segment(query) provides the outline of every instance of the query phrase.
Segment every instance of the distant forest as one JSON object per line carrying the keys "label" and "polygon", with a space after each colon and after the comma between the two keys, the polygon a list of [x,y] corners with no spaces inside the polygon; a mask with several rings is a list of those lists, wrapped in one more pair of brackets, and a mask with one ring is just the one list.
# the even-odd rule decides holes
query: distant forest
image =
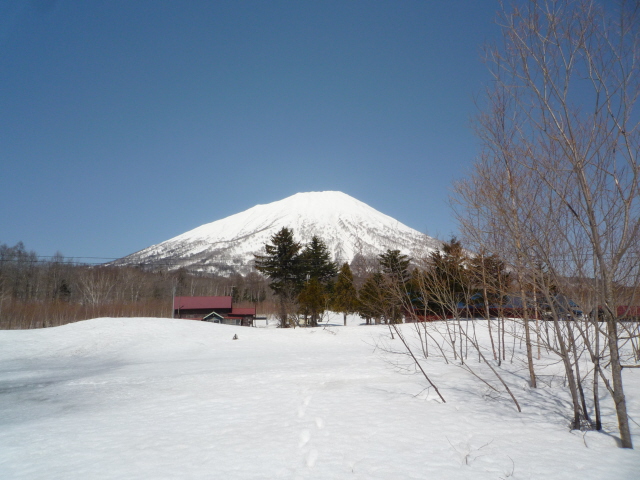
{"label": "distant forest", "polygon": [[42,257],[19,242],[15,246],[0,245],[0,329],[20,329],[50,327],[96,317],[172,317],[172,296],[232,295],[237,306],[256,306],[259,314],[271,309],[271,293],[266,279],[260,274],[252,272],[244,276],[236,274],[226,277],[208,274],[195,274],[182,269],[172,271],[120,266],[90,265],[75,262],[59,254],[52,257]]}
{"label": "distant forest", "polygon": [[[227,276],[191,271],[185,268],[170,270],[165,266],[122,266],[83,263],[59,254],[49,257],[27,249],[21,241],[12,246],[0,243],[0,329],[23,329],[51,327],[97,317],[155,317],[170,318],[172,314],[172,300],[174,296],[233,296],[234,305],[241,307],[255,306],[259,316],[278,312],[278,298],[269,286],[272,281],[256,271],[243,275],[235,272]],[[380,268],[378,258],[357,255],[350,264],[353,274],[353,284],[359,290],[368,278]]]}

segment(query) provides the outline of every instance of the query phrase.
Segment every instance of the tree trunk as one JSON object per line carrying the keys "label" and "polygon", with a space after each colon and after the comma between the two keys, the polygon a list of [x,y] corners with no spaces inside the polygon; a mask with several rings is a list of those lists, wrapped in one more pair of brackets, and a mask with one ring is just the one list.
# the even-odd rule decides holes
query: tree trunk
{"label": "tree trunk", "polygon": [[528,366],[531,385],[532,388],[537,388],[537,384],[536,379],[533,361],[533,354],[532,349],[528,311],[521,273],[519,273],[520,294],[521,296],[523,316],[524,320],[526,349]]}
{"label": "tree trunk", "polygon": [[559,340],[560,356],[564,366],[572,401],[574,416],[571,426],[572,430],[580,429],[581,419],[581,410],[575,378],[566,343],[563,339],[559,322],[555,315],[553,320],[556,334]]}
{"label": "tree trunk", "polygon": [[622,448],[633,448],[633,446],[629,424],[625,397],[623,389],[622,372],[619,355],[618,346],[617,321],[609,311],[607,322],[607,337],[610,353],[611,366],[613,389],[613,398],[617,416]]}
{"label": "tree trunk", "polygon": [[600,367],[599,362],[600,362],[599,341],[600,335],[599,330],[597,308],[598,302],[596,301],[595,305],[594,325],[595,337],[594,356],[593,360],[594,366],[593,392],[595,415],[595,429],[599,432],[602,428],[600,409],[599,388],[598,372]]}
{"label": "tree trunk", "polygon": [[285,328],[288,326],[287,323],[287,311],[284,298],[281,294],[279,299],[280,309],[280,328]]}

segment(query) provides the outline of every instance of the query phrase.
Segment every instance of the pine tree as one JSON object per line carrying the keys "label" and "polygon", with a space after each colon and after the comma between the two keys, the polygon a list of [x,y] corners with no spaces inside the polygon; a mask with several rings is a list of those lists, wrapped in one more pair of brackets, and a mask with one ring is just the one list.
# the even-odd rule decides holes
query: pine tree
{"label": "pine tree", "polygon": [[314,235],[301,254],[300,258],[303,278],[306,278],[306,283],[298,298],[299,303],[303,307],[305,314],[311,314],[311,326],[317,326],[318,318],[324,311],[333,286],[333,279],[337,273],[337,267],[335,263],[331,261],[331,257],[325,242],[318,237]]}
{"label": "pine tree", "polygon": [[291,303],[295,301],[303,285],[303,271],[300,253],[301,245],[293,239],[293,230],[284,227],[271,238],[271,244],[265,244],[266,255],[255,255],[255,265],[257,270],[265,275],[271,280],[270,287],[279,298],[281,327],[288,327],[288,314],[291,309]]}
{"label": "pine tree", "polygon": [[353,280],[353,275],[348,263],[345,262],[341,268],[334,288],[332,302],[332,307],[335,311],[343,313],[344,326],[346,326],[346,319],[347,315],[356,312],[358,308],[358,295]]}
{"label": "pine tree", "polygon": [[392,250],[388,249],[385,253],[379,255],[380,266],[385,277],[386,288],[383,290],[385,301],[385,316],[389,322],[398,323],[402,320],[402,312],[409,302],[409,297],[408,286],[410,278],[409,267],[410,259],[398,250]]}
{"label": "pine tree", "polygon": [[430,297],[429,286],[429,277],[425,271],[416,267],[411,273],[411,277],[407,284],[407,292],[409,299],[409,303],[414,315],[424,316],[428,315],[427,310],[427,305]]}
{"label": "pine tree", "polygon": [[311,316],[311,326],[316,327],[318,324],[318,319],[324,311],[328,301],[328,296],[325,285],[324,287],[317,278],[312,277],[303,287],[298,297],[298,301],[304,314]]}
{"label": "pine tree", "polygon": [[368,277],[359,293],[358,311],[359,315],[369,323],[371,319],[379,319],[384,316],[385,306],[384,283],[384,276],[380,273],[375,273]]}
{"label": "pine tree", "polygon": [[309,243],[305,247],[301,255],[301,260],[303,269],[309,279],[313,278],[317,279],[320,283],[326,286],[336,275],[338,270],[336,264],[331,261],[331,256],[324,241],[314,235]]}
{"label": "pine tree", "polygon": [[429,303],[430,309],[439,314],[456,314],[460,302],[468,303],[470,277],[466,266],[468,259],[461,244],[454,236],[450,241],[444,243],[442,248],[430,254],[431,266],[429,273],[430,281],[430,288],[434,294]]}
{"label": "pine tree", "polygon": [[388,249],[385,253],[379,255],[379,261],[383,273],[387,275],[395,281],[404,284],[409,280],[410,275],[408,270],[410,262],[409,258],[398,250],[392,250]]}
{"label": "pine tree", "polygon": [[509,285],[509,274],[503,261],[495,255],[490,255],[478,254],[469,260],[469,275],[472,282],[473,282],[474,298],[477,298],[473,302],[475,308],[481,307],[483,311],[479,312],[483,315],[490,316],[489,310],[491,306],[498,307],[503,304]]}

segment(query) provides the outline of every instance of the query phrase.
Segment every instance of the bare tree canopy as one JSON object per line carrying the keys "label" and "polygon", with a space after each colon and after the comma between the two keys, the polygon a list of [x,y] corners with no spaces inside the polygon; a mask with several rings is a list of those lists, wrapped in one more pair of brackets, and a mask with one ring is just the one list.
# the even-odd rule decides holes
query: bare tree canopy
{"label": "bare tree canopy", "polygon": [[[606,336],[610,361],[611,390],[617,413],[622,446],[632,448],[620,367],[617,306],[637,301],[640,249],[640,188],[639,184],[640,118],[636,105],[640,91],[640,1],[623,1],[615,4],[590,0],[530,0],[504,4],[499,19],[503,34],[503,44],[486,48],[486,59],[493,77],[476,125],[483,149],[471,177],[457,184],[454,204],[467,240],[479,250],[498,254],[516,270],[522,290],[543,268],[559,287],[572,277],[590,294],[592,306],[603,310],[606,318]],[[541,295],[550,297],[550,291],[540,284]]]}

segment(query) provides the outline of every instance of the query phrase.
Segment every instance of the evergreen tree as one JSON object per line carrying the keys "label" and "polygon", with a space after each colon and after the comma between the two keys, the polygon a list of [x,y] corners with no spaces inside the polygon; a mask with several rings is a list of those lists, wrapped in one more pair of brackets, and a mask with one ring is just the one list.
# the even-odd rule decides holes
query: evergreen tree
{"label": "evergreen tree", "polygon": [[327,247],[323,240],[314,235],[310,241],[304,248],[300,256],[301,265],[303,276],[307,280],[298,300],[303,309],[303,313],[311,315],[311,326],[317,326],[319,316],[323,313],[328,301],[333,285],[333,279],[337,273],[337,267],[335,263],[331,261],[331,257]]}
{"label": "evergreen tree", "polygon": [[369,323],[371,319],[379,319],[384,316],[385,306],[384,283],[384,276],[380,273],[375,273],[368,277],[359,293],[358,311],[359,315]]}
{"label": "evergreen tree", "polygon": [[416,267],[411,273],[411,276],[407,284],[407,292],[410,304],[414,314],[423,316],[427,316],[427,306],[430,295],[429,288],[429,277],[426,272]]}
{"label": "evergreen tree", "polygon": [[470,259],[469,264],[469,275],[473,284],[474,296],[474,308],[483,310],[478,313],[486,316],[490,316],[490,310],[491,306],[499,308],[504,302],[504,298],[507,293],[509,285],[509,274],[506,270],[504,262],[495,255],[489,255],[479,254]]}
{"label": "evergreen tree", "polygon": [[325,285],[324,287],[317,278],[312,277],[303,287],[298,297],[298,301],[304,314],[311,316],[311,326],[316,327],[318,324],[318,319],[324,311],[328,301],[328,296]]}
{"label": "evergreen tree", "polygon": [[72,292],[67,280],[63,278],[60,282],[55,291],[54,299],[59,299],[63,301],[69,301]]}
{"label": "evergreen tree", "polygon": [[433,295],[430,299],[429,305],[430,309],[438,314],[452,314],[457,313],[458,305],[462,302],[468,302],[470,279],[469,272],[467,268],[468,259],[461,244],[456,238],[452,237],[450,241],[444,243],[441,250],[437,250],[430,254],[431,266],[429,273],[429,284]]}
{"label": "evergreen tree", "polygon": [[379,255],[379,260],[380,266],[385,277],[386,288],[383,290],[385,310],[385,317],[389,322],[397,323],[401,322],[403,309],[408,305],[410,299],[408,289],[410,277],[409,269],[410,259],[398,250],[392,250],[388,249],[385,253]]}
{"label": "evergreen tree", "polygon": [[344,326],[346,326],[346,318],[348,314],[356,312],[358,308],[358,295],[353,280],[353,275],[348,263],[345,262],[341,268],[334,288],[332,300],[332,307],[335,311],[343,313]]}
{"label": "evergreen tree", "polygon": [[309,243],[305,247],[301,255],[301,261],[304,272],[309,279],[314,278],[324,285],[328,285],[332,279],[336,276],[338,270],[336,264],[331,261],[331,256],[324,241],[314,235]]}
{"label": "evergreen tree", "polygon": [[255,255],[255,265],[257,270],[265,275],[271,280],[270,287],[279,298],[281,327],[288,327],[288,316],[292,304],[296,299],[303,285],[303,269],[300,255],[301,245],[293,239],[293,230],[284,227],[271,238],[271,244],[265,244],[266,255]]}
{"label": "evergreen tree", "polygon": [[379,260],[382,272],[388,276],[396,282],[404,284],[409,280],[410,275],[408,270],[410,262],[409,258],[398,250],[392,250],[388,249],[385,253],[379,255]]}

